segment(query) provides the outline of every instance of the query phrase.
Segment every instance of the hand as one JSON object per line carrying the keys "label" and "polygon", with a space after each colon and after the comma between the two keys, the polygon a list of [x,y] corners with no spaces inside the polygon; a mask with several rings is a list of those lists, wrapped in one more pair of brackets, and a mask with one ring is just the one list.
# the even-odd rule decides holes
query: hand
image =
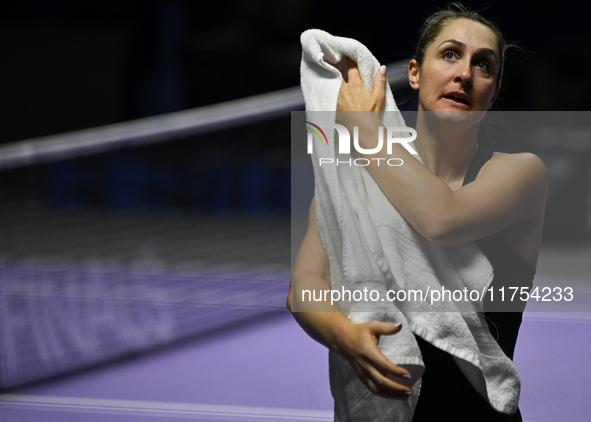
{"label": "hand", "polygon": [[336,122],[345,126],[351,134],[354,126],[360,127],[367,125],[374,128],[381,126],[380,116],[384,106],[387,80],[385,66],[382,66],[374,76],[374,88],[373,93],[366,89],[363,83],[356,63],[347,57],[347,74],[344,78],[341,86],[337,103],[337,107]]}
{"label": "hand", "polygon": [[392,335],[400,331],[402,325],[375,321],[362,324],[349,324],[341,337],[339,351],[351,364],[361,382],[374,394],[384,398],[399,399],[406,399],[412,393],[412,389],[396,382],[389,378],[388,374],[403,378],[410,379],[410,374],[404,369],[395,365],[384,356],[377,345],[381,335]]}
{"label": "hand", "polygon": [[385,101],[387,80],[386,73],[386,67],[382,66],[374,76],[373,92],[368,91],[363,84],[357,65],[354,61],[347,57],[347,74],[341,86],[338,99],[337,107],[337,111],[371,111],[378,114],[383,110]]}

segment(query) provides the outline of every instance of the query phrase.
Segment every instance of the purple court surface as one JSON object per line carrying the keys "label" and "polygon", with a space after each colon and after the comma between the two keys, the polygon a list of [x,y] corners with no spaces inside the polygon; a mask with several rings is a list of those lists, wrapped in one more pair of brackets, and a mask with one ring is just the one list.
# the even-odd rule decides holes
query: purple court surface
{"label": "purple court surface", "polygon": [[[327,352],[307,336],[288,315],[265,322],[227,330],[204,341],[189,343],[177,347],[31,387],[0,396],[0,418],[1,422],[56,421],[138,421],[163,422],[184,418],[199,421],[219,420],[240,421],[332,421],[331,399],[328,387]],[[591,413],[591,369],[588,359],[591,348],[591,313],[527,313],[524,320],[515,360],[522,377],[521,408],[525,421],[588,421]]]}
{"label": "purple court surface", "polygon": [[[222,278],[218,273],[196,273],[194,268],[170,272],[164,266],[141,276],[145,283],[130,282],[144,269],[118,273],[118,277],[102,277],[109,268],[92,263],[80,269],[72,282],[43,280],[44,289],[37,289],[40,280],[34,268],[11,267],[9,280],[19,280],[17,289],[5,283],[0,294],[0,370],[0,386],[29,382],[18,388],[7,388],[0,396],[0,422],[94,422],[135,421],[160,422],[184,419],[199,421],[332,421],[332,400],[329,392],[327,351],[308,337],[284,308],[288,276],[282,273],[286,265],[251,273],[253,279],[243,285],[237,284],[246,275],[242,269],[237,279],[227,267]],[[589,422],[591,413],[591,279],[591,244],[575,246],[547,246],[542,249],[535,282],[541,286],[574,287],[577,305],[569,309],[583,312],[562,312],[565,308],[537,309],[528,305],[514,358],[522,379],[520,408],[526,422]],[[275,240],[261,237],[279,230],[263,230],[256,224],[237,224],[225,231],[214,220],[209,224],[188,224],[174,233],[186,234],[191,248],[174,249],[168,258],[171,267],[180,268],[173,259],[195,260],[193,256],[179,255],[185,250],[208,262],[218,262],[222,252],[227,262],[246,261],[256,267],[289,261],[289,257],[282,248],[289,230]],[[92,343],[97,365],[82,370],[80,347],[88,348]],[[215,249],[209,245],[234,244],[216,237],[230,235],[249,240],[249,247],[239,243],[235,248]],[[140,353],[143,343],[158,344],[162,338],[183,340],[147,353]],[[124,244],[126,233],[93,253],[99,257]],[[139,351],[126,358],[98,364],[118,347],[120,352]],[[34,330],[21,330],[20,321],[29,316],[43,323]],[[65,325],[78,328],[67,336],[46,329]],[[67,360],[56,358],[54,343],[63,337],[58,346],[68,349]],[[165,238],[153,241],[159,256],[166,258]],[[253,304],[229,316],[227,305]],[[178,222],[173,220],[162,226],[162,234],[170,233]],[[55,377],[32,383],[31,373]],[[220,297],[217,293],[221,287],[227,292],[230,285],[233,295]],[[112,222],[130,227],[137,222],[132,219]],[[70,375],[48,372],[56,364]],[[100,319],[102,329],[93,331],[83,328],[96,326],[96,318]],[[204,305],[221,305],[222,312],[211,311]],[[244,288],[256,282],[262,284],[251,292]],[[116,313],[103,314],[106,306],[112,306]],[[159,221],[140,224],[154,228]],[[166,280],[167,290],[163,290],[159,280]],[[46,239],[57,239],[49,232]],[[95,297],[110,299],[104,303]]]}

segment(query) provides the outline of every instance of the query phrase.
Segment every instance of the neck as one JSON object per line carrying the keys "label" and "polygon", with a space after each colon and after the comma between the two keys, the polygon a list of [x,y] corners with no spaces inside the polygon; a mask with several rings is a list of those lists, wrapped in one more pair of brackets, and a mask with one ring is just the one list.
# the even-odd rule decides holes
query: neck
{"label": "neck", "polygon": [[417,119],[417,138],[414,144],[426,167],[430,169],[435,175],[448,184],[458,180],[463,180],[469,165],[477,150],[477,142],[478,124],[462,124],[446,122],[427,112],[419,112]]}

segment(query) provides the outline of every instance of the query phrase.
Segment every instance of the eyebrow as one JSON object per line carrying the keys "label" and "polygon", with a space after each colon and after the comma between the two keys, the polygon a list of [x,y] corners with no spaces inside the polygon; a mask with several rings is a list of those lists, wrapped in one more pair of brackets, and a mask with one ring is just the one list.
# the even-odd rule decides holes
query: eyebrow
{"label": "eyebrow", "polygon": [[[438,48],[442,45],[449,42],[457,46],[462,48],[466,47],[466,45],[460,41],[459,41],[455,39],[449,39],[444,41],[436,48]],[[478,52],[483,52],[488,54],[492,54],[494,56],[495,60],[498,60],[495,51],[492,49],[484,47],[477,49]]]}

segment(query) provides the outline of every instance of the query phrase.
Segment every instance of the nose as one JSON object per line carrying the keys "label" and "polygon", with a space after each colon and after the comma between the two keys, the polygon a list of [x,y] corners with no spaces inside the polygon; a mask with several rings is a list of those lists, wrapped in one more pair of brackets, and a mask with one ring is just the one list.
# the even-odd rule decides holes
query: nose
{"label": "nose", "polygon": [[463,85],[464,84],[472,81],[472,68],[469,61],[465,60],[460,62],[456,69],[456,74],[454,77],[454,82],[457,82]]}

